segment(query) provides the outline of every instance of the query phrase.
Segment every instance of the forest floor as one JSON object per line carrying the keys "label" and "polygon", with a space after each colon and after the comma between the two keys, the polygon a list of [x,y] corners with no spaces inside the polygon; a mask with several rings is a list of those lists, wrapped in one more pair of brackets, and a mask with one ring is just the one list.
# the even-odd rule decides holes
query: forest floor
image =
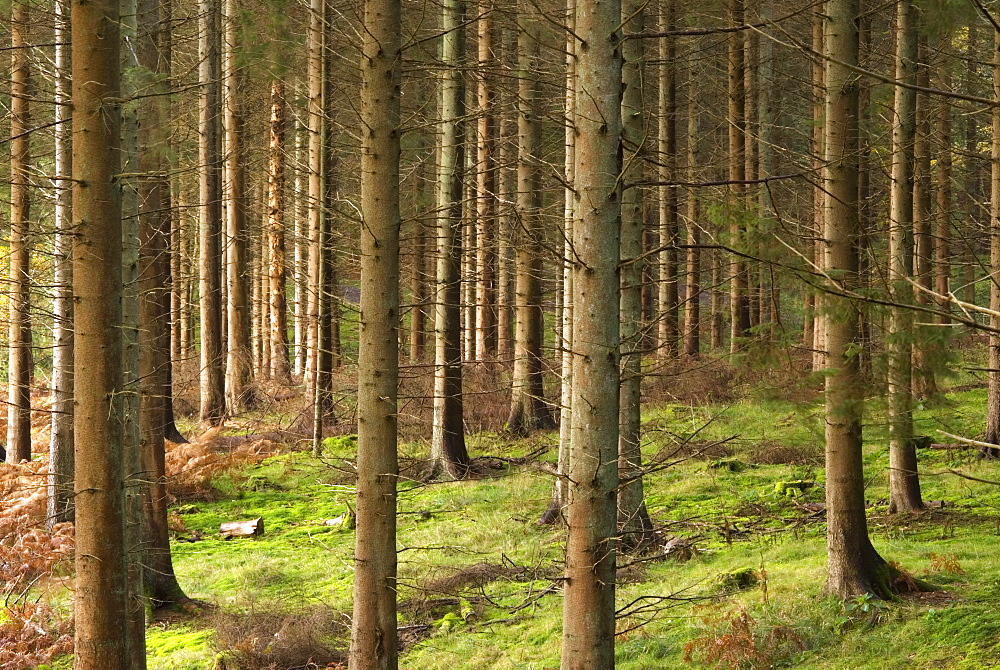
{"label": "forest floor", "polygon": [[[825,596],[825,521],[823,511],[823,408],[817,382],[785,365],[784,372],[734,375],[709,362],[696,381],[668,374],[647,384],[643,418],[643,450],[652,470],[645,479],[646,502],[660,534],[646,555],[619,557],[617,661],[620,669],[696,667],[732,668],[969,669],[1000,665],[1000,486],[957,476],[955,471],[985,480],[1000,480],[1000,463],[977,460],[974,448],[921,448],[919,453],[923,494],[932,507],[919,515],[887,515],[887,434],[878,397],[871,401],[865,423],[865,461],[870,532],[878,552],[907,572],[942,589],[885,603],[862,596],[846,603]],[[348,647],[353,531],[333,523],[348,512],[352,500],[354,436],[347,434],[326,438],[322,458],[313,457],[307,445],[273,429],[293,420],[278,407],[170,449],[176,500],[170,511],[175,569],[186,593],[205,604],[195,615],[163,614],[147,631],[150,670],[184,670],[337,667]],[[398,537],[401,669],[558,669],[562,607],[559,584],[565,530],[537,523],[551,496],[557,434],[541,434],[523,441],[485,430],[468,436],[478,475],[469,481],[423,484],[418,477],[427,444],[419,438],[402,442]],[[955,443],[938,431],[973,437],[984,431],[986,384],[973,371],[943,381],[944,394],[916,408],[917,431],[936,442]],[[265,531],[258,539],[221,539],[219,523],[262,517]],[[966,368],[982,367],[982,349],[962,349]]]}

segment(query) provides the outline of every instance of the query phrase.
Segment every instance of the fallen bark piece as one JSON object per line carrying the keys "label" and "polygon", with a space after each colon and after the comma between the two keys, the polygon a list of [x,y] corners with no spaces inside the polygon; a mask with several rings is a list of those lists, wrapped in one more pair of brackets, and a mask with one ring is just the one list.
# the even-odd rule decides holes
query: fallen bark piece
{"label": "fallen bark piece", "polygon": [[220,525],[219,532],[226,539],[231,539],[235,537],[256,537],[262,535],[264,531],[262,516],[252,520],[241,521],[225,522]]}

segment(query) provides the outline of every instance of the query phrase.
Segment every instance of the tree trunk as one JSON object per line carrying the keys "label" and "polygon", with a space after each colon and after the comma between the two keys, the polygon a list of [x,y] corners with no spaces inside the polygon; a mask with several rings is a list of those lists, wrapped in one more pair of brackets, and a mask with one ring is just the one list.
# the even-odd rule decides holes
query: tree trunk
{"label": "tree trunk", "polygon": [[399,197],[401,32],[399,0],[365,0],[365,24],[368,28],[363,41],[361,114],[362,128],[361,202],[364,219],[361,229],[361,293],[359,350],[357,523],[355,553],[354,606],[349,664],[352,670],[395,670],[397,663],[396,561],[397,409],[399,298],[399,246],[400,224]]}
{"label": "tree trunk", "polygon": [[243,140],[243,111],[235,51],[238,39],[239,8],[235,0],[225,0],[223,65],[224,87],[224,188],[226,224],[227,341],[225,381],[226,403],[230,415],[240,414],[254,405],[254,399],[250,342],[250,310],[247,279],[248,275],[247,245],[248,240]]}
{"label": "tree trunk", "polygon": [[[290,384],[290,366],[288,354],[285,260],[285,211],[284,184],[285,118],[285,89],[283,80],[273,79],[271,86],[271,110],[269,132],[268,213],[269,277],[271,360],[270,372],[272,380],[280,384]],[[323,290],[322,285],[316,290]]]}
{"label": "tree trunk", "polygon": [[493,0],[479,0],[478,42],[477,106],[480,111],[477,127],[476,218],[477,231],[476,264],[478,269],[476,299],[476,360],[485,361],[495,358],[497,349],[496,296],[495,286],[496,276],[496,221],[497,169],[494,155],[496,139],[495,95],[491,68],[494,60],[493,47]]}
{"label": "tree trunk", "polygon": [[[741,32],[735,32],[729,35],[728,56],[728,93],[729,97],[728,136],[728,178],[733,184],[728,187],[729,246],[739,250],[743,245],[743,224],[746,187],[737,183],[746,179],[746,166],[745,153],[746,141],[745,58],[744,39]],[[736,353],[742,348],[750,327],[750,308],[748,292],[748,273],[746,262],[734,255],[729,265],[730,296],[730,353]],[[732,25],[742,25],[744,21],[744,0],[728,0],[729,19]]]}
{"label": "tree trunk", "polygon": [[620,43],[621,5],[616,1],[581,0],[576,12],[576,34],[581,43],[578,62],[577,105],[573,121],[577,131],[575,187],[580,211],[573,228],[574,268],[572,302],[574,309],[573,422],[568,476],[569,492],[561,667],[565,670],[614,668],[616,532],[616,512],[619,380],[619,225],[622,214],[617,185],[621,167],[621,67]]}
{"label": "tree trunk", "polygon": [[54,206],[55,238],[53,254],[54,276],[53,318],[52,411],[46,521],[49,531],[57,523],[73,521],[73,380],[72,207],[72,134],[70,108],[70,3],[66,0],[56,0],[55,5],[55,117],[55,170],[57,178],[52,181],[56,192]]}
{"label": "tree trunk", "polygon": [[912,512],[923,508],[916,468],[917,462],[913,433],[911,382],[911,360],[913,317],[912,311],[913,291],[909,282],[913,264],[913,171],[916,99],[917,42],[917,15],[912,0],[900,0],[896,8],[896,39],[895,78],[901,85],[895,87],[892,125],[889,241],[890,317],[886,343],[888,358],[889,485],[890,493],[889,512]]}
{"label": "tree trunk", "polygon": [[572,238],[573,224],[576,217],[574,188],[575,180],[575,130],[570,122],[575,115],[576,48],[575,25],[575,0],[566,0],[566,18],[569,28],[566,37],[564,112],[567,122],[564,132],[564,152],[563,253],[560,263],[563,302],[559,332],[560,388],[559,443],[557,462],[557,475],[554,483],[552,499],[539,521],[540,524],[553,524],[563,518],[563,513],[568,500],[568,483],[565,478],[568,472],[572,419],[572,369],[573,363],[572,340],[574,310],[572,300],[572,257],[573,253]]}
{"label": "tree trunk", "polygon": [[[933,251],[931,203],[932,199],[931,174],[929,96],[926,92],[917,91],[916,132],[914,143],[914,198],[913,202],[914,244],[914,279],[922,288],[933,289],[932,262]],[[917,342],[913,349],[913,361],[914,371],[912,383],[913,393],[916,397],[927,397],[937,393],[935,367],[930,359],[932,352],[921,344],[934,337],[929,326],[917,326]],[[926,55],[926,40],[918,37],[917,86],[930,87],[929,67],[921,62]],[[919,304],[929,304],[928,295],[920,291],[916,297]]]}
{"label": "tree trunk", "polygon": [[[686,291],[684,333],[684,351],[687,356],[696,357],[700,354],[700,320],[702,291],[701,284],[701,231],[698,202],[695,191],[689,189],[686,200],[687,233],[686,268]],[[688,94],[686,136],[687,162],[687,179],[692,182],[696,181],[699,173],[698,167],[699,145],[699,109],[698,86],[699,72],[691,65],[688,77]]]}
{"label": "tree trunk", "polygon": [[[661,271],[658,300],[659,304],[658,354],[672,359],[678,352],[678,198],[676,186],[660,186],[659,191],[659,237],[663,249],[659,252]],[[659,39],[661,58],[659,96],[659,142],[660,179],[665,182],[676,179],[677,151],[677,103],[676,99],[677,73],[675,38],[668,37]],[[637,100],[631,105],[641,113],[637,119],[631,119],[623,108],[623,117],[626,130],[626,146],[640,138],[645,131],[642,126],[641,111],[642,101],[641,82],[642,74],[640,70],[634,74],[633,90]],[[675,21],[673,5],[666,3],[664,7],[663,31],[673,30]],[[625,73],[629,73],[628,55],[626,55]],[[623,216],[629,207],[623,202]],[[628,338],[623,332],[623,341]],[[626,87],[625,96],[630,95]],[[633,125],[632,133],[627,129]]]}
{"label": "tree trunk", "polygon": [[459,273],[461,259],[462,169],[464,165],[464,149],[463,118],[465,114],[464,91],[459,63],[464,51],[463,29],[464,11],[462,0],[445,0],[443,7],[441,60],[444,67],[441,85],[441,144],[439,150],[438,181],[437,263],[435,309],[435,340],[434,401],[431,449],[432,477],[463,478],[468,473],[469,459],[464,438],[460,311],[461,285]]}
{"label": "tree trunk", "polygon": [[536,85],[531,76],[538,68],[540,33],[530,18],[522,18],[528,25],[519,32],[518,102],[518,178],[517,213],[512,242],[515,249],[515,356],[512,380],[511,407],[507,422],[507,429],[517,435],[527,435],[535,430],[555,427],[543,395],[542,363],[541,352],[543,319],[541,301],[541,259],[538,252],[541,238],[540,206],[541,200],[539,167],[541,158],[541,119],[538,105]]}
{"label": "tree trunk", "polygon": [[[620,339],[621,375],[619,405],[618,471],[622,484],[618,491],[618,522],[623,546],[632,549],[640,548],[651,537],[652,525],[644,500],[640,432],[640,390],[642,374],[641,318],[643,210],[642,190],[634,186],[621,192],[620,255]],[[623,71],[622,134],[625,156],[625,182],[641,180],[641,161],[645,154],[642,78],[644,64],[643,41],[629,38],[622,46]],[[668,263],[667,278],[661,286],[672,283],[673,296],[668,295],[660,302],[664,313],[661,322],[670,322],[670,327],[660,333],[661,355],[676,356],[677,319],[676,278],[676,246]],[[659,144],[661,151],[660,160],[672,168],[675,141],[672,118],[663,126],[664,116],[675,112],[671,94],[664,95],[661,88],[661,122]],[[661,187],[660,218],[662,238],[675,243],[676,227],[676,191],[671,187]],[[641,34],[645,28],[644,4],[636,0],[626,0],[622,5],[623,28],[627,35]],[[662,49],[667,59],[661,67],[672,70],[671,48]],[[663,76],[660,87],[673,88],[673,76]],[[671,20],[663,21],[668,30]],[[667,169],[668,180],[673,169]]]}
{"label": "tree trunk", "polygon": [[[989,336],[989,372],[985,442],[1000,445],[1000,106],[995,106],[992,111],[990,211],[990,307],[989,324],[991,329]],[[993,86],[994,99],[1000,102],[1000,31],[996,31],[994,39]],[[995,458],[1000,456],[1000,446],[993,449],[984,449],[981,455]]]}
{"label": "tree trunk", "polygon": [[219,120],[220,106],[219,0],[200,0],[199,75],[201,86],[199,101],[199,224],[200,257],[199,266],[200,334],[201,343],[200,368],[201,420],[212,426],[222,422],[225,413],[221,313],[221,240],[222,201]]}
{"label": "tree trunk", "polygon": [[[513,257],[512,234],[516,224],[514,203],[517,194],[516,157],[517,120],[515,116],[516,104],[516,94],[507,92],[508,98],[501,107],[499,139],[499,156],[498,181],[500,193],[499,216],[499,241],[497,278],[498,359],[506,365],[514,359],[513,270]],[[516,68],[517,50],[517,28],[506,25],[502,27],[502,55],[505,67],[512,70]],[[516,24],[516,13],[507,18],[512,24]]]}
{"label": "tree trunk", "polygon": [[[829,367],[826,374],[826,489],[828,568],[826,590],[843,599],[870,592],[883,597],[889,594],[888,567],[873,547],[868,535],[865,508],[862,456],[862,408],[864,397],[855,345],[858,335],[857,307],[849,299],[827,294],[824,299],[828,307],[824,314],[826,352]],[[857,77],[851,67],[858,64],[859,42],[856,18],[860,13],[860,0],[827,0],[825,12],[826,98],[824,193],[824,210],[827,275],[835,278],[835,289],[850,291],[856,287],[858,278],[858,90]]]}
{"label": "tree trunk", "polygon": [[75,314],[74,322],[76,475],[75,487],[76,514],[74,667],[78,670],[130,670],[128,563],[125,530],[123,338],[122,333],[122,215],[119,185],[120,97],[119,2],[97,0],[74,5],[72,13],[73,187],[73,212],[76,243],[73,249]]}
{"label": "tree trunk", "polygon": [[[952,151],[951,106],[948,100],[940,100],[936,117],[935,168],[936,183],[935,188],[936,199],[934,249],[935,292],[942,296],[949,296],[951,289],[950,277],[951,273],[950,245],[952,206]],[[937,314],[936,323],[942,326],[951,325],[950,302],[946,299],[938,299],[937,306],[941,313]],[[943,90],[950,90],[950,81],[946,73],[942,71],[937,87]],[[942,338],[935,338],[938,351],[944,343]]]}
{"label": "tree trunk", "polygon": [[31,459],[30,390],[32,367],[30,312],[30,254],[29,249],[30,221],[30,114],[29,99],[31,95],[30,68],[30,23],[28,2],[17,0],[12,5],[11,34],[12,57],[10,118],[11,122],[11,167],[10,196],[11,200],[10,257],[8,392],[8,415],[6,457],[8,464]]}
{"label": "tree trunk", "polygon": [[[821,178],[824,158],[824,134],[825,112],[824,104],[826,71],[823,63],[818,60],[813,63],[813,123],[812,142],[813,166],[817,179]],[[804,342],[812,354],[812,368],[814,372],[821,370],[826,366],[823,319],[823,299],[821,293],[815,292],[807,296],[806,320],[812,321],[804,327]],[[816,241],[812,246],[813,260],[816,267],[821,269],[825,266],[823,238],[824,234],[824,195],[821,189],[813,189],[813,229],[811,237]],[[821,9],[817,7],[812,16],[812,49],[819,53],[824,52],[824,39],[823,16]]]}

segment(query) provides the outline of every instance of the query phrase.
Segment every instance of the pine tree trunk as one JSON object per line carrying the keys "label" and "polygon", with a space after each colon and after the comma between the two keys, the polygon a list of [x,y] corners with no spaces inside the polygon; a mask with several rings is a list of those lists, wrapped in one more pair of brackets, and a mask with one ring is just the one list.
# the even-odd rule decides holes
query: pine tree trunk
{"label": "pine tree trunk", "polygon": [[31,459],[30,388],[32,369],[30,314],[30,254],[29,249],[30,221],[30,110],[29,99],[31,95],[30,62],[30,23],[28,2],[21,0],[12,3],[11,34],[11,50],[12,56],[10,118],[11,141],[10,216],[10,276],[8,346],[8,413],[6,459],[9,464]]}
{"label": "pine tree trunk", "polygon": [[[646,544],[652,530],[652,524],[645,506],[642,477],[642,460],[640,436],[640,390],[642,374],[641,322],[643,199],[640,187],[625,188],[621,195],[620,254],[620,308],[621,374],[619,407],[618,471],[622,484],[618,491],[618,520],[623,546],[634,549]],[[642,78],[644,63],[643,42],[637,38],[624,41],[622,49],[623,66],[622,133],[626,164],[625,182],[641,180],[641,159],[646,152],[643,143],[644,128]],[[661,286],[672,284],[661,304],[664,313],[661,323],[668,322],[670,327],[660,333],[661,355],[676,356],[677,319],[676,278],[676,247],[672,247],[673,257],[668,263],[667,279]],[[659,139],[660,159],[672,168],[675,140],[672,117],[663,127],[664,116],[674,114],[673,100],[661,91],[661,134]],[[676,192],[672,187],[661,187],[660,222],[666,239],[673,241],[676,234]],[[645,25],[644,4],[635,0],[626,0],[622,5],[622,20],[626,35],[642,34]],[[673,88],[672,77],[661,77],[661,87]],[[673,62],[666,62],[661,67],[672,70]],[[671,51],[669,47],[663,50],[669,60]],[[668,169],[665,176],[671,177],[672,169]],[[667,30],[671,22],[668,18],[665,22]],[[670,153],[662,154],[665,146]]]}
{"label": "pine tree trunk", "polygon": [[895,74],[896,81],[908,86],[896,86],[892,118],[891,169],[889,239],[889,269],[891,308],[886,344],[888,359],[889,485],[890,495],[889,512],[912,512],[923,508],[916,469],[916,451],[913,441],[913,426],[911,384],[912,369],[911,360],[913,318],[912,311],[913,291],[909,282],[913,264],[913,149],[916,127],[916,92],[912,87],[916,82],[917,50],[917,14],[911,0],[902,0],[897,4]]}
{"label": "pine tree trunk", "polygon": [[227,259],[225,267],[227,290],[227,337],[225,381],[226,405],[230,414],[240,414],[254,405],[251,352],[249,348],[250,336],[250,310],[247,279],[248,270],[245,159],[243,148],[243,109],[235,51],[238,39],[239,6],[235,0],[225,0],[224,15],[223,65],[224,87],[224,185]]}
{"label": "pine tree trunk", "polygon": [[269,133],[268,211],[269,286],[271,357],[270,371],[272,380],[280,384],[290,384],[290,367],[288,355],[286,282],[285,273],[285,199],[284,195],[285,177],[285,89],[283,80],[276,79],[271,82],[271,109]]}
{"label": "pine tree trunk", "polygon": [[[745,212],[745,199],[746,187],[738,183],[746,180],[746,141],[745,58],[744,39],[741,31],[729,35],[728,56],[729,131],[728,146],[728,179],[735,184],[728,186],[729,232],[729,247],[736,249],[742,248],[743,228],[742,222]],[[748,291],[748,272],[746,262],[734,255],[729,265],[730,297],[730,353],[736,353],[744,346],[743,339],[747,336],[750,326],[750,305]],[[742,25],[744,18],[744,0],[728,0],[729,19],[732,25]]]}
{"label": "pine tree trunk", "polygon": [[493,0],[479,0],[480,18],[478,22],[478,57],[477,106],[481,113],[477,123],[477,180],[476,184],[477,200],[476,222],[477,230],[476,264],[478,268],[476,298],[476,360],[483,361],[491,360],[496,356],[497,344],[496,301],[496,226],[497,167],[494,154],[496,141],[495,95],[491,69],[494,58],[493,49]]}
{"label": "pine tree trunk", "polygon": [[57,523],[73,521],[73,385],[73,361],[72,234],[72,183],[69,178],[72,172],[72,135],[70,108],[70,4],[68,0],[56,0],[55,5],[55,116],[56,128],[54,132],[55,150],[56,193],[54,205],[55,238],[53,258],[54,272],[52,371],[52,417],[50,442],[46,524],[49,530]]}
{"label": "pine tree trunk", "polygon": [[[688,248],[686,252],[686,291],[684,333],[684,351],[687,356],[696,357],[700,354],[701,302],[703,292],[701,286],[701,226],[699,220],[698,198],[693,190],[689,190],[686,199],[686,233]],[[693,65],[688,74],[688,94],[686,136],[687,162],[687,179],[695,183],[699,174],[698,164],[699,150],[699,109],[698,84],[699,74]]]}
{"label": "pine tree trunk", "polygon": [[362,72],[362,132],[361,199],[364,218],[361,233],[361,290],[359,350],[357,524],[355,552],[354,606],[349,664],[352,670],[395,670],[397,661],[396,565],[397,400],[399,303],[399,246],[400,224],[399,197],[401,32],[399,0],[366,0]]}
{"label": "pine tree trunk", "polygon": [[[992,272],[990,278],[990,308],[992,312],[989,317],[990,332],[989,337],[989,373],[986,428],[984,440],[999,447],[984,449],[981,455],[995,458],[1000,456],[1000,278],[1000,206],[1000,106],[995,106],[992,111],[990,211],[990,266]],[[1000,101],[1000,31],[996,31],[994,39],[993,86],[994,99]]]}
{"label": "pine tree trunk", "polygon": [[515,356],[512,380],[511,407],[507,422],[507,429],[515,434],[526,435],[536,430],[555,427],[543,395],[541,346],[542,334],[541,278],[541,259],[538,252],[541,238],[540,212],[541,198],[539,172],[541,148],[541,123],[536,86],[531,77],[538,67],[540,33],[530,18],[522,18],[528,25],[519,32],[519,62],[518,167],[517,224],[514,229],[512,242],[515,249]]}
{"label": "pine tree trunk", "polygon": [[222,336],[221,228],[222,204],[219,116],[221,108],[220,88],[219,19],[219,0],[200,0],[201,32],[199,39],[199,77],[201,84],[199,103],[199,230],[200,252],[199,271],[200,337],[201,341],[200,368],[201,420],[213,426],[222,422],[225,412]]}
{"label": "pine tree trunk", "polygon": [[76,239],[73,252],[75,315],[74,323],[76,475],[75,490],[76,505],[74,613],[75,624],[74,667],[78,670],[130,670],[128,561],[125,531],[124,431],[125,419],[122,322],[122,213],[119,186],[120,97],[119,2],[104,0],[75,4],[72,11],[73,189],[73,214]]}
{"label": "pine tree trunk", "polygon": [[[828,309],[824,312],[825,342],[828,364],[826,375],[826,488],[828,571],[826,589],[832,594],[844,598],[870,593],[888,596],[888,567],[871,544],[867,530],[862,459],[862,407],[864,400],[858,357],[854,349],[858,335],[857,307],[849,299],[827,294],[824,299]],[[857,287],[858,259],[858,87],[856,73],[850,68],[858,63],[859,44],[856,18],[860,13],[860,0],[827,0],[825,14],[825,53],[830,59],[826,64],[825,168],[823,174],[826,272],[836,283],[833,288],[850,291]]]}
{"label": "pine tree trunk", "polygon": [[[657,350],[660,356],[671,358],[678,354],[678,222],[678,205],[677,186],[660,186],[659,191],[659,239],[663,248],[660,253],[661,279],[658,298],[660,315]],[[660,38],[659,134],[660,179],[665,182],[676,179],[677,151],[677,103],[676,99],[677,71],[675,37]],[[638,119],[630,119],[623,108],[627,144],[646,131],[640,126],[642,98],[641,90],[632,90],[637,100],[629,106],[640,111]],[[675,22],[673,6],[668,3],[664,8],[663,31],[672,30]],[[640,89],[642,72],[635,72],[631,86],[635,89]],[[626,55],[626,76],[629,72],[628,56]],[[628,208],[623,203],[623,215]],[[633,131],[628,133],[629,126],[634,126]],[[627,82],[625,96],[629,95]],[[641,208],[637,215],[641,218]]]}
{"label": "pine tree trunk", "polygon": [[463,0],[445,0],[443,7],[441,60],[444,67],[441,85],[441,144],[439,150],[438,181],[437,262],[435,308],[434,404],[431,448],[432,476],[463,478],[468,473],[469,457],[465,446],[463,413],[460,302],[461,298],[460,265],[461,261],[462,169],[464,165],[464,144],[463,119],[465,114],[464,91],[459,63],[464,51],[463,31],[460,27],[464,20]]}
{"label": "pine tree trunk", "polygon": [[621,67],[620,43],[621,5],[616,1],[581,0],[576,12],[576,34],[584,47],[579,50],[575,125],[577,132],[575,185],[580,210],[573,229],[574,262],[572,303],[574,307],[573,421],[568,476],[569,486],[561,668],[567,670],[614,668],[616,532],[616,511],[619,380],[619,247],[618,226],[622,212],[617,192],[621,163]]}
{"label": "pine tree trunk", "polygon": [[[508,91],[504,104],[500,106],[501,114],[498,144],[499,152],[498,182],[500,193],[498,230],[499,240],[497,279],[498,359],[505,364],[512,362],[514,357],[513,281],[514,277],[512,235],[516,224],[514,207],[517,191],[516,165],[517,153],[516,149],[517,121],[514,115],[516,108],[516,96]],[[502,26],[502,57],[506,68],[515,69],[517,56],[516,18],[516,13],[512,12],[508,19],[511,24]]]}

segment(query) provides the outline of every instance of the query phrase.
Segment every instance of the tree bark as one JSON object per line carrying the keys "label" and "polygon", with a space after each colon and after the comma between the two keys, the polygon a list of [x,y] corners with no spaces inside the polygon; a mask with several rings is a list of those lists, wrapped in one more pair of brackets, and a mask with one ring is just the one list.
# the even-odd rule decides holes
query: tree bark
{"label": "tree bark", "polygon": [[210,425],[222,423],[225,413],[222,336],[221,227],[222,223],[222,196],[219,123],[220,103],[219,0],[200,0],[199,77],[201,88],[199,99],[199,228],[200,254],[199,269],[200,337],[201,341],[200,370],[201,420]]}
{"label": "tree bark", "polygon": [[10,196],[11,200],[9,325],[8,334],[8,415],[6,457],[8,464],[31,459],[30,388],[33,363],[31,347],[30,304],[30,253],[29,248],[30,222],[30,108],[29,99],[31,95],[30,58],[30,23],[28,2],[21,0],[12,3],[11,34],[12,57],[10,118],[11,122],[11,169]]}
{"label": "tree bark", "polygon": [[[634,549],[643,545],[651,534],[652,524],[645,506],[642,477],[642,460],[640,434],[640,389],[642,377],[641,309],[642,287],[643,192],[637,187],[623,189],[621,197],[620,252],[620,338],[621,375],[619,404],[618,471],[622,484],[618,491],[618,520],[623,546]],[[641,161],[645,154],[642,78],[644,63],[643,42],[637,39],[629,39],[622,46],[624,96],[621,104],[622,134],[625,156],[625,181],[632,182],[642,178]],[[663,313],[661,323],[670,322],[670,327],[660,333],[661,355],[676,355],[677,320],[676,279],[676,250],[674,246],[672,262],[668,261],[667,278],[662,286],[671,283],[671,270],[673,275],[673,296],[660,301]],[[659,212],[663,239],[675,242],[676,228],[676,192],[672,187],[661,187],[666,193],[660,193]],[[664,96],[661,88],[661,112],[660,160],[672,167],[675,140],[672,127],[664,131],[663,117],[674,112],[669,93]],[[645,25],[644,4],[635,0],[626,0],[622,5],[622,21],[627,35],[642,34]],[[673,88],[672,77],[662,77],[661,87]],[[672,70],[673,63],[665,63],[661,67]],[[670,47],[663,49],[669,60]],[[666,147],[671,153],[665,155],[661,152]],[[669,18],[664,21],[668,30]],[[671,118],[666,125],[674,125]]]}
{"label": "tree bark", "polygon": [[[661,271],[658,300],[660,317],[659,321],[657,351],[660,356],[671,358],[678,354],[679,307],[678,290],[678,197],[676,186],[660,186],[659,191],[659,236],[662,249],[659,254]],[[677,153],[677,70],[675,37],[660,38],[659,132],[658,142],[661,180],[667,182],[676,179]],[[640,109],[640,117],[631,119],[623,108],[623,117],[626,129],[625,141],[627,145],[645,132],[641,125],[642,92],[633,91],[638,100],[629,107]],[[664,7],[663,31],[672,31],[675,22],[673,5],[666,3]],[[633,88],[640,88],[642,72],[635,72]],[[628,54],[626,54],[625,74],[629,74]],[[623,203],[623,217],[628,209],[627,203]],[[628,338],[623,332],[623,341]],[[626,87],[625,96],[630,95]],[[629,126],[634,126],[630,133]]]}
{"label": "tree bark", "polygon": [[70,107],[70,4],[68,0],[56,0],[55,5],[55,116],[55,170],[57,178],[53,180],[55,189],[54,218],[56,233],[53,253],[54,277],[53,318],[52,410],[47,501],[47,526],[50,531],[55,523],[73,522],[73,373],[72,210],[72,133]]}
{"label": "tree bark", "polygon": [[[989,317],[990,332],[989,337],[989,371],[985,441],[999,446],[994,449],[984,449],[981,455],[995,458],[1000,456],[1000,106],[995,106],[992,111],[990,210],[990,307],[992,311]],[[1000,31],[996,31],[994,37],[993,90],[995,100],[1000,101]]]}
{"label": "tree bark", "polygon": [[[688,248],[686,252],[686,291],[684,333],[684,351],[687,356],[695,357],[699,356],[701,343],[700,332],[701,299],[703,293],[701,287],[701,231],[698,201],[695,191],[691,190],[687,192],[686,205],[686,232]],[[686,134],[687,164],[687,176],[690,182],[696,181],[699,173],[698,164],[700,147],[699,142],[699,112],[698,79],[699,75],[696,68],[692,66],[688,76],[688,96]]]}
{"label": "tree bark", "polygon": [[621,169],[621,4],[616,1],[581,0],[576,10],[576,34],[580,40],[575,121],[577,133],[575,182],[579,211],[573,230],[574,268],[572,303],[574,307],[573,423],[568,475],[569,493],[561,667],[565,670],[614,668],[616,529],[616,512],[619,380],[619,227],[622,215],[617,182]]}
{"label": "tree bark", "polygon": [[521,17],[528,25],[519,32],[518,102],[518,187],[515,224],[512,241],[515,251],[515,356],[512,380],[511,407],[507,422],[507,429],[515,434],[526,435],[538,429],[553,428],[554,424],[543,394],[541,346],[542,342],[541,259],[538,252],[541,233],[540,209],[541,199],[539,167],[541,159],[541,121],[537,97],[537,87],[532,77],[538,66],[540,34],[532,19]]}
{"label": "tree bark", "polygon": [[464,440],[460,309],[461,285],[459,273],[461,259],[462,169],[464,165],[464,144],[463,119],[465,115],[464,90],[459,64],[463,53],[463,34],[464,8],[462,0],[445,0],[443,5],[441,61],[444,67],[441,85],[441,144],[439,150],[438,181],[437,261],[435,311],[434,405],[431,448],[432,476],[465,478],[470,463]]}
{"label": "tree bark", "polygon": [[895,77],[898,83],[894,90],[891,148],[891,174],[889,240],[890,317],[886,343],[888,357],[889,489],[889,512],[912,512],[923,508],[918,480],[916,451],[913,439],[913,426],[911,384],[912,372],[911,361],[913,318],[912,310],[913,292],[910,281],[913,264],[913,184],[914,144],[916,129],[916,92],[913,87],[916,82],[917,50],[917,12],[911,0],[900,0],[896,7],[896,38]]}
{"label": "tree bark", "polygon": [[[859,360],[855,346],[858,335],[858,307],[848,299],[827,294],[824,299],[825,342],[828,365],[826,380],[826,505],[828,522],[827,539],[828,556],[826,589],[834,595],[845,598],[867,593],[886,596],[889,590],[888,567],[873,547],[868,535],[865,508],[862,456],[862,408],[865,394],[861,385]],[[850,291],[858,285],[857,249],[859,228],[858,195],[858,87],[856,73],[850,68],[858,64],[859,43],[857,19],[860,13],[860,0],[827,0],[825,13],[824,52],[830,58],[826,63],[825,167],[823,172],[826,274],[834,279],[835,289]]]}
{"label": "tree bark", "polygon": [[224,87],[224,188],[226,228],[227,339],[225,381],[226,405],[231,415],[239,414],[254,406],[253,375],[250,347],[250,310],[247,279],[248,271],[245,158],[243,147],[243,109],[235,51],[238,39],[239,8],[236,0],[225,0],[224,13],[223,67]]}
{"label": "tree bark", "polygon": [[[288,355],[286,284],[285,269],[285,199],[284,195],[285,177],[285,86],[282,80],[274,79],[271,84],[271,107],[269,135],[268,208],[269,287],[271,355],[270,375],[272,380],[280,384],[290,384],[290,365]],[[316,290],[324,290],[321,285]]]}
{"label": "tree bark", "polygon": [[[729,245],[734,248],[741,248],[744,228],[742,221],[745,215],[745,186],[736,184],[746,179],[746,138],[745,59],[744,38],[742,32],[735,32],[729,35],[728,54],[728,103],[729,107],[728,128],[728,177],[734,184],[729,187],[728,204],[730,224],[729,229]],[[750,328],[750,305],[748,293],[748,273],[746,262],[734,255],[729,266],[730,296],[730,353],[737,353],[744,345],[744,340]],[[744,22],[744,0],[728,0],[729,23],[739,26]]]}
{"label": "tree bark", "polygon": [[496,133],[495,94],[491,68],[494,61],[493,44],[493,0],[479,0],[478,46],[477,103],[480,114],[477,124],[477,144],[476,219],[477,231],[476,264],[478,268],[476,298],[476,360],[485,361],[495,358],[497,349],[496,280],[496,220],[497,172],[495,156]]}
{"label": "tree bark", "polygon": [[349,665],[354,670],[395,670],[397,661],[396,565],[397,404],[399,301],[399,242],[400,228],[399,189],[401,56],[399,0],[365,0],[365,33],[362,63],[362,131],[361,200],[364,219],[361,230],[361,294],[359,351],[357,523],[355,551],[354,607]]}
{"label": "tree bark", "polygon": [[119,186],[120,99],[119,2],[107,0],[75,1],[72,8],[73,191],[73,218],[77,241],[73,249],[75,314],[74,322],[76,474],[76,550],[74,667],[78,670],[131,670],[128,608],[129,592],[125,523],[123,339],[122,334],[122,213]]}

